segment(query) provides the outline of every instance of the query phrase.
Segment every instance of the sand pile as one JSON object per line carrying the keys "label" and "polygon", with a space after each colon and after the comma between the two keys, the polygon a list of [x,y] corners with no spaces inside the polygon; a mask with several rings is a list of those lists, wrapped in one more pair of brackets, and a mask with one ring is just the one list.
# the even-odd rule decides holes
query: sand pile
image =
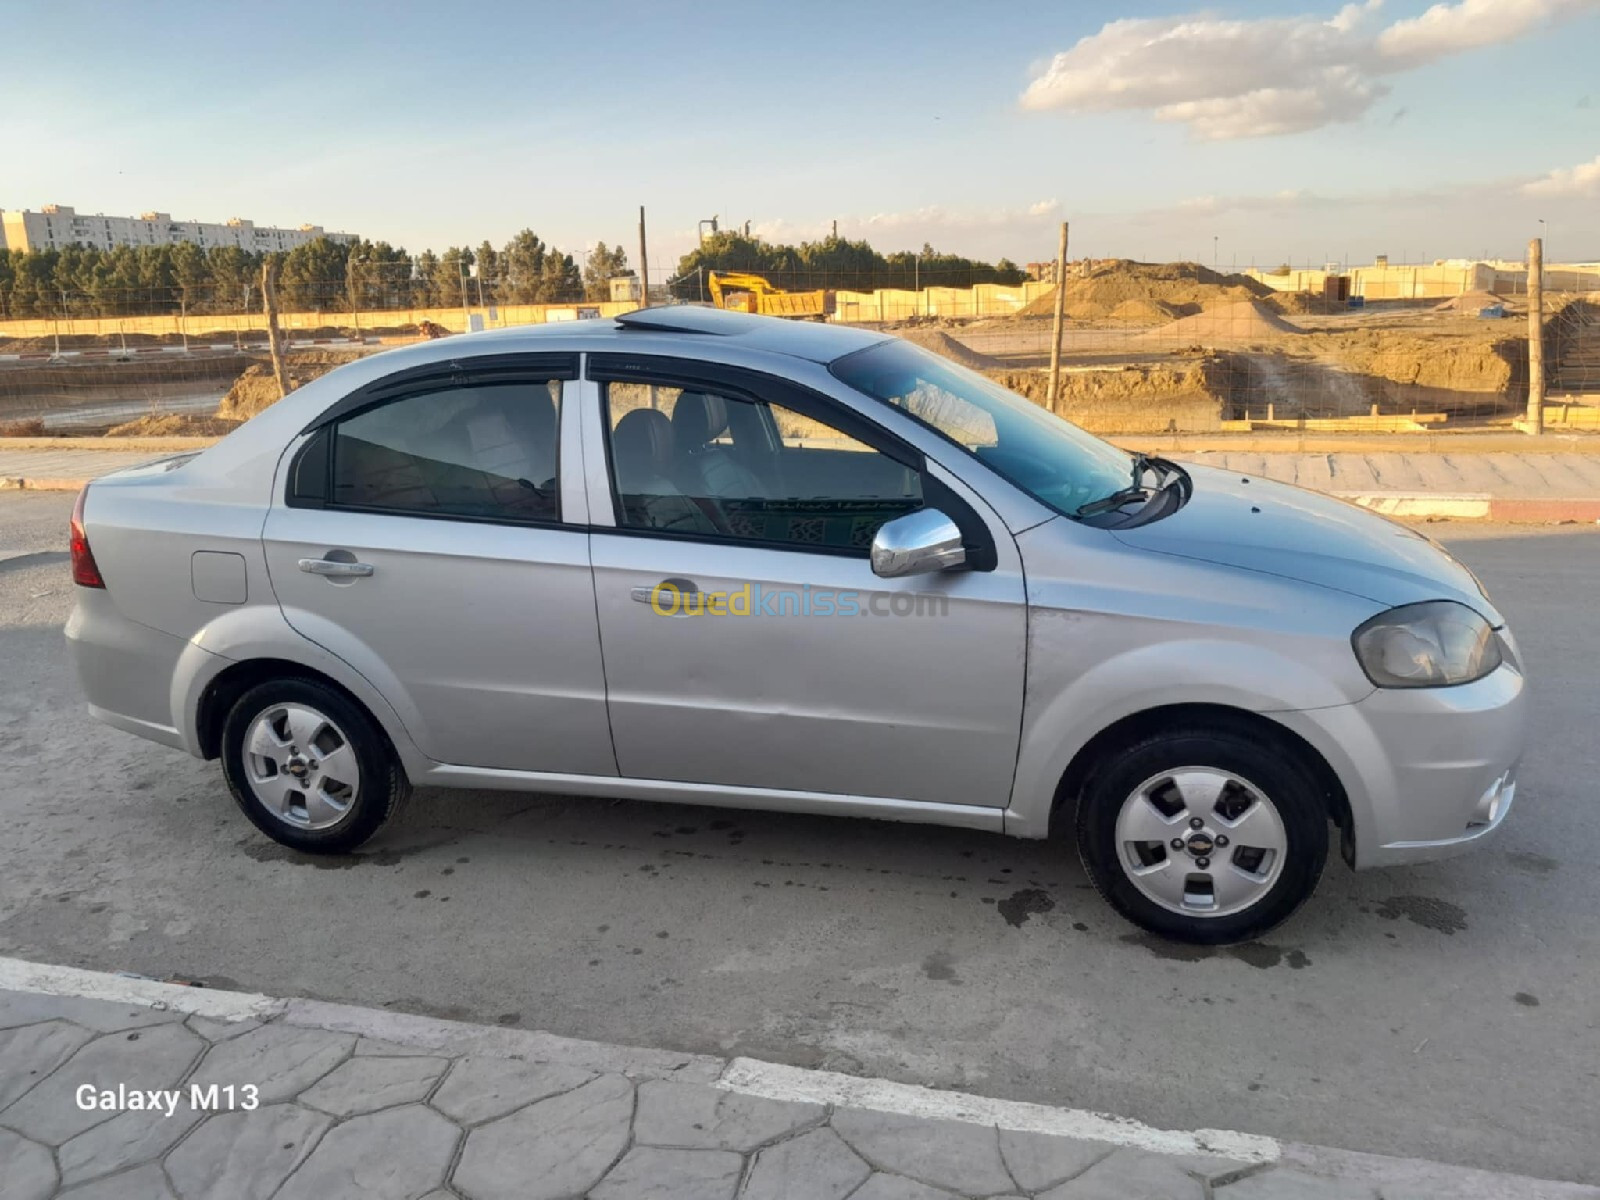
{"label": "sand pile", "polygon": [[[1134,433],[1219,430],[1225,401],[1213,379],[1214,361],[1209,358],[1159,365],[1133,365],[1108,369],[1063,372],[1056,412],[1089,431]],[[1049,375],[1047,371],[991,371],[990,379],[1043,407],[1047,401]]]}
{"label": "sand pile", "polygon": [[1343,309],[1345,305],[1336,301],[1330,301],[1320,294],[1309,292],[1276,292],[1265,301],[1268,305],[1280,313],[1308,315],[1315,314],[1326,314]]}
{"label": "sand pile", "polygon": [[1258,300],[1243,300],[1185,317],[1141,335],[1141,340],[1159,341],[1177,345],[1205,344],[1215,341],[1257,340],[1285,335],[1300,335],[1302,331],[1284,319],[1265,303]]}
{"label": "sand pile", "polygon": [[132,421],[115,426],[106,431],[106,436],[121,437],[180,436],[224,436],[234,430],[242,422],[211,416],[188,414],[160,414],[142,416]]}
{"label": "sand pile", "polygon": [[[248,420],[280,399],[270,363],[257,362],[246,368],[237,378],[219,405],[216,416],[225,420]],[[366,356],[363,351],[312,350],[290,354],[288,358],[288,371],[292,388],[297,388],[322,376],[336,367]]]}
{"label": "sand pile", "polygon": [[1435,306],[1432,311],[1439,312],[1459,312],[1475,315],[1484,308],[1507,303],[1505,298],[1483,290],[1464,293],[1451,298]]}
{"label": "sand pile", "polygon": [[1161,301],[1144,298],[1138,298],[1122,301],[1108,314],[1111,318],[1122,321],[1145,323],[1157,323],[1169,321],[1183,316],[1187,306],[1178,306]]}
{"label": "sand pile", "polygon": [[[1171,309],[1165,316],[1197,313],[1209,302],[1232,302],[1270,295],[1272,289],[1248,276],[1222,274],[1195,263],[1140,263],[1127,260],[1108,260],[1094,264],[1086,275],[1078,275],[1069,267],[1064,310],[1075,320],[1093,320],[1116,316],[1117,307],[1129,302],[1155,303]],[[1040,297],[1019,311],[1022,316],[1052,316],[1055,298],[1052,292]]]}
{"label": "sand pile", "polygon": [[999,360],[971,349],[942,330],[936,329],[904,329],[897,335],[924,348],[931,350],[964,366],[976,370],[987,370],[998,369],[1004,366]]}

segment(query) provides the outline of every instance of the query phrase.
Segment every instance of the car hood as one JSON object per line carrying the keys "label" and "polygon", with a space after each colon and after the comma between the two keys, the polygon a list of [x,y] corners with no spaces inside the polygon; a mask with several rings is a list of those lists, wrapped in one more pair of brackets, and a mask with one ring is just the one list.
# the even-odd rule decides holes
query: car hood
{"label": "car hood", "polygon": [[1409,528],[1345,502],[1310,491],[1212,467],[1186,466],[1193,482],[1193,496],[1176,513],[1149,524],[1115,531],[1115,536],[1128,546],[1284,577],[1353,594],[1389,606],[1439,599],[1455,600],[1475,609],[1497,626],[1504,622],[1471,572],[1430,539]]}

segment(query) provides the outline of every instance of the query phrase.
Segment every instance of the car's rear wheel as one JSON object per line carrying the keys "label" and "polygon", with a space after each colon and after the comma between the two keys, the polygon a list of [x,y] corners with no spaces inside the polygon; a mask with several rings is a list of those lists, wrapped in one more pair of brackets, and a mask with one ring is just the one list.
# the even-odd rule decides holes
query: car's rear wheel
{"label": "car's rear wheel", "polygon": [[385,735],[359,706],[329,686],[311,679],[291,678],[259,683],[237,698],[223,726],[221,753],[224,774],[235,801],[258,829],[282,844],[311,853],[347,853],[364,843],[392,816],[409,793],[409,783]]}
{"label": "car's rear wheel", "polygon": [[1166,937],[1200,944],[1226,944],[1258,937],[1288,918],[1314,892],[1328,849],[1328,818],[1316,781],[1299,763],[1276,747],[1227,728],[1195,728],[1149,736],[1111,754],[1088,779],[1080,800],[1077,827],[1080,854],[1093,883],[1111,905],[1135,924]]}

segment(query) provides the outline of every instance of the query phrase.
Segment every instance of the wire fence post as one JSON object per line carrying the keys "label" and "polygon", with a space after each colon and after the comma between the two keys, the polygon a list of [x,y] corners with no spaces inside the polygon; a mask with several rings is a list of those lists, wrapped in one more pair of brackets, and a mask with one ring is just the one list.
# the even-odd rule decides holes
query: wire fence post
{"label": "wire fence post", "polygon": [[1052,413],[1056,412],[1059,393],[1060,363],[1064,318],[1066,256],[1068,245],[1068,222],[1062,221],[1055,271],[1056,292],[1055,297],[1049,383],[1046,408]]}
{"label": "wire fence post", "polygon": [[274,377],[277,383],[280,399],[287,395],[291,389],[284,359],[278,319],[276,284],[280,264],[277,258],[269,255],[262,265],[262,277],[263,303],[267,330],[269,350]]}
{"label": "wire fence post", "polygon": [[641,205],[639,211],[639,234],[640,280],[641,284],[640,301],[641,307],[649,307],[649,273],[646,240],[645,208]]}
{"label": "wire fence post", "polygon": [[1526,417],[1526,432],[1536,435],[1543,433],[1543,411],[1546,389],[1544,368],[1542,303],[1543,299],[1542,274],[1542,238],[1535,237],[1529,242],[1528,259],[1528,323],[1529,390]]}

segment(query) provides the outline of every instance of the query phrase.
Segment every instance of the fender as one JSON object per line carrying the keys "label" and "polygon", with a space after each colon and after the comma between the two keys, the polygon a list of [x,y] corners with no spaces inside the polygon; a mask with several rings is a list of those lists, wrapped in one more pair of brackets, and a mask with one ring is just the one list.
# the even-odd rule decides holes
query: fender
{"label": "fender", "polygon": [[[1021,837],[1047,837],[1057,787],[1076,754],[1101,731],[1127,717],[1156,708],[1189,703],[1225,706],[1267,716],[1325,708],[1348,707],[1360,698],[1345,694],[1306,662],[1262,644],[1198,637],[1185,640],[1138,646],[1101,661],[1079,673],[1046,670],[1039,673],[1062,684],[1052,690],[1036,686],[1032,666],[1036,659],[1030,646],[1030,680],[1016,777],[1010,806],[1005,815],[1006,833]],[[1304,723],[1285,721],[1285,726],[1301,733]],[[1324,737],[1307,737],[1320,751]]]}
{"label": "fender", "polygon": [[[397,681],[368,650],[362,663],[372,675],[299,632],[275,603],[236,608],[215,618],[188,640],[174,669],[171,690],[172,713],[187,750],[198,757],[201,752],[198,731],[199,702],[207,687],[224,671],[235,664],[265,658],[294,662],[330,678],[354,695],[381,725],[411,778],[418,778],[437,764],[420,750],[409,730],[419,719]],[[303,618],[308,629],[317,625],[318,618],[296,611],[297,620]]]}

